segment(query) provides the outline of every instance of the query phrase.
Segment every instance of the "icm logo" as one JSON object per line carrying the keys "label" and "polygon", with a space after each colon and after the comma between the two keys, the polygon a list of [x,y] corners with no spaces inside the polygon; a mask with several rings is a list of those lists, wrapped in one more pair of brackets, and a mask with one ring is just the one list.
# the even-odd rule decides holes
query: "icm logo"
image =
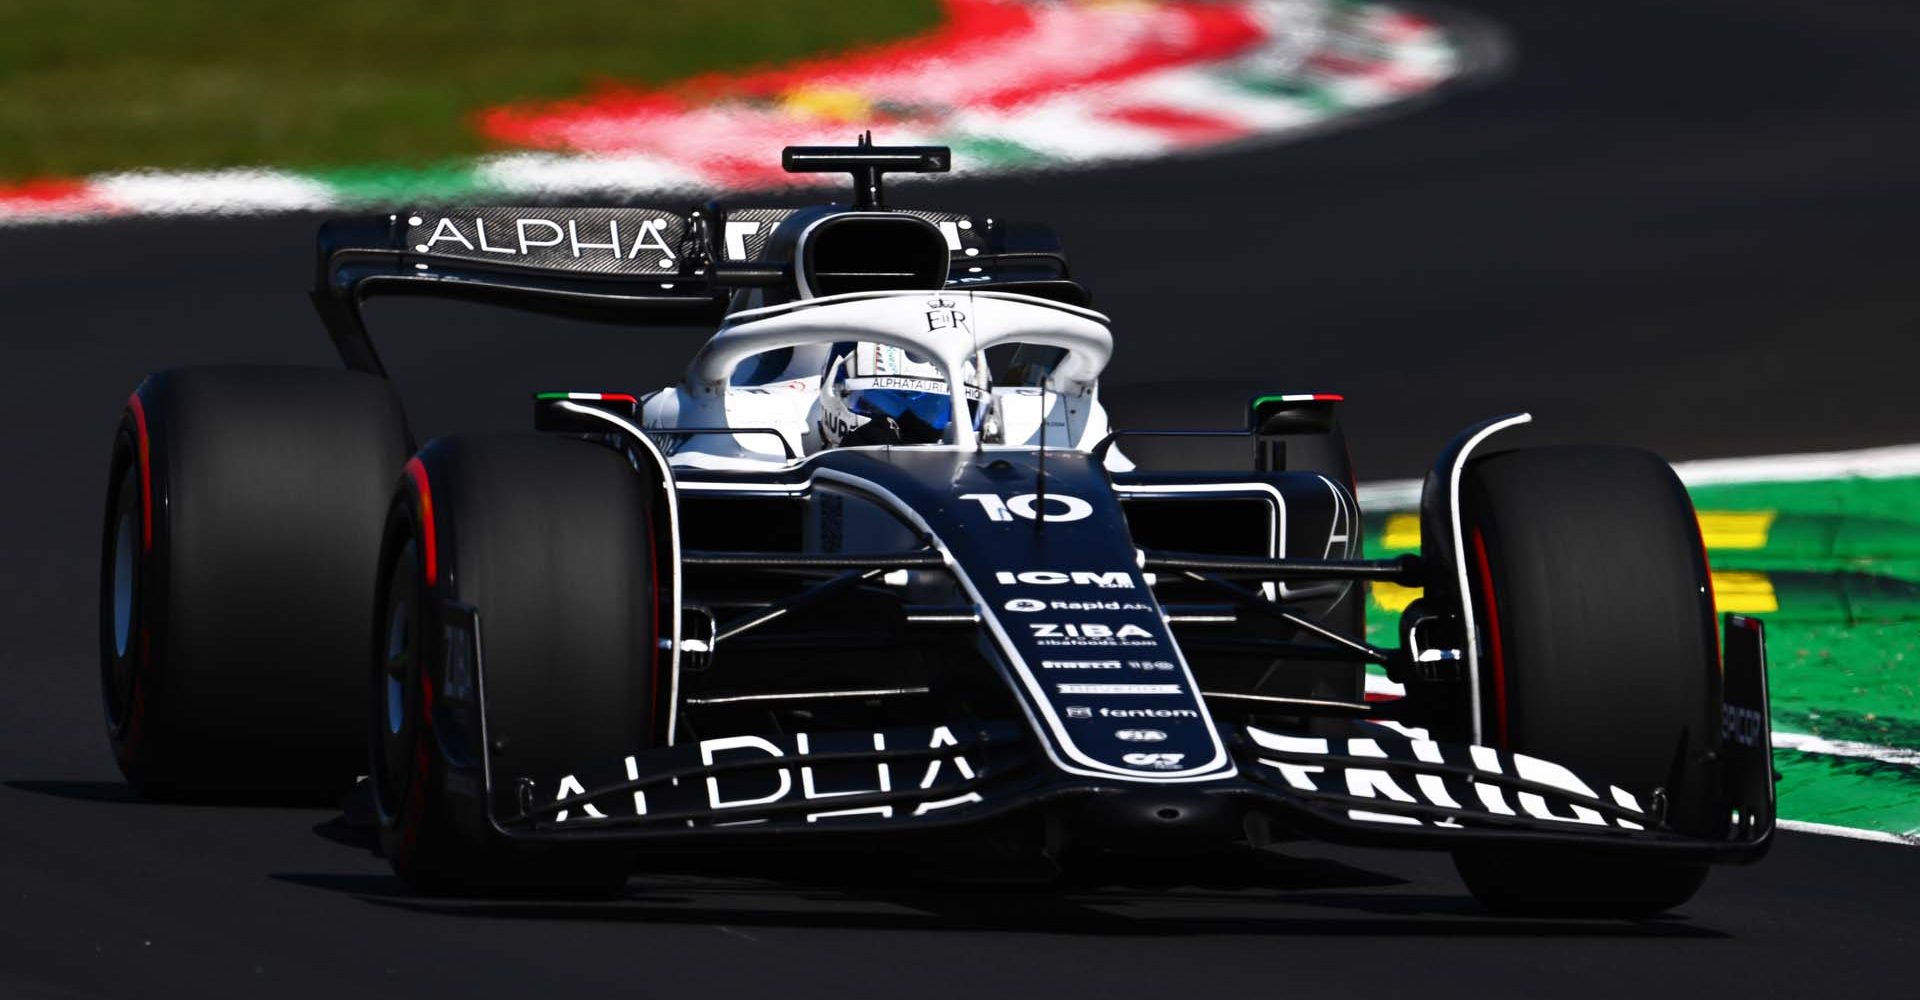
{"label": "icm logo", "polygon": [[1115,732],[1115,737],[1121,741],[1138,743],[1159,742],[1167,740],[1167,734],[1163,731],[1152,729],[1122,729]]}
{"label": "icm logo", "polygon": [[1126,763],[1133,766],[1164,770],[1178,768],[1185,755],[1181,753],[1136,752],[1123,755],[1122,760]]}
{"label": "icm logo", "polygon": [[1046,606],[1045,602],[1028,598],[1015,598],[1006,602],[1004,606],[1006,610],[1012,612],[1029,613],[1045,610]]}
{"label": "icm logo", "polygon": [[1041,586],[1067,585],[1090,586],[1106,589],[1135,589],[1135,584],[1132,575],[1124,571],[1103,572],[1034,570],[1021,572],[997,571],[995,575],[997,582],[1006,585],[1023,584]]}
{"label": "icm logo", "polygon": [[[998,522],[1010,521],[1017,517],[1029,520],[1040,518],[1039,504],[1044,500],[1037,494],[1027,493],[1003,498],[995,494],[978,493],[961,495],[960,499],[977,501],[991,520]],[[1048,506],[1043,520],[1053,522],[1068,522],[1082,520],[1092,515],[1092,506],[1085,500],[1065,494],[1046,493],[1044,501]]]}

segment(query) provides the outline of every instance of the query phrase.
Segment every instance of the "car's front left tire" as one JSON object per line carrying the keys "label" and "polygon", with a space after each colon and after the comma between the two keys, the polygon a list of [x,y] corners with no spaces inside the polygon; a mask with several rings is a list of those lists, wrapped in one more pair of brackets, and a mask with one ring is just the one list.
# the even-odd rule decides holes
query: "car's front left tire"
{"label": "car's front left tire", "polygon": [[[1721,685],[1714,602],[1697,520],[1686,490],[1666,463],[1646,451],[1607,447],[1542,447],[1503,452],[1472,461],[1463,475],[1461,516],[1469,585],[1480,642],[1482,743],[1566,765],[1579,774],[1625,788],[1672,830],[1695,837],[1718,838],[1726,821],[1717,794]],[[1456,855],[1457,867],[1475,897],[1496,911],[1524,914],[1641,917],[1672,909],[1694,896],[1705,876],[1704,865],[1646,854],[1603,854],[1579,848],[1520,846],[1463,850]]]}
{"label": "car's front left tire", "polygon": [[[538,775],[541,781],[649,747],[662,681],[651,483],[620,454],[598,444],[537,434],[459,435],[434,441],[408,464],[394,497],[383,544],[371,673],[370,771],[383,851],[399,876],[418,892],[455,895],[603,895],[619,891],[633,864],[632,850],[603,843],[530,842],[508,836],[494,820],[515,809],[515,776]],[[454,655],[449,645],[466,629],[477,631],[471,651]],[[552,783],[528,790],[549,802],[557,791]],[[494,796],[489,799],[484,778],[490,757]]]}

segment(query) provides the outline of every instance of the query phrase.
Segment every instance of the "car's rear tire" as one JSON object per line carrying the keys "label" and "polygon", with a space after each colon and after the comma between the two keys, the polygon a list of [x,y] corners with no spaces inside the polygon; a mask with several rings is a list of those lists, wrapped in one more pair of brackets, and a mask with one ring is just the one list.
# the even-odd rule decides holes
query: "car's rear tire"
{"label": "car's rear tire", "polygon": [[[1640,450],[1600,447],[1552,447],[1497,453],[1468,464],[1461,485],[1462,538],[1481,651],[1482,742],[1559,763],[1630,791],[1651,808],[1662,801],[1668,826],[1690,835],[1716,836],[1726,817],[1717,816],[1714,762],[1719,746],[1720,675],[1713,597],[1697,520],[1684,487],[1662,459]],[[1640,916],[1671,909],[1694,895],[1704,876],[1703,866],[1544,847],[1461,852],[1456,864],[1473,894],[1495,911]]]}
{"label": "car's rear tire", "polygon": [[[513,810],[513,775],[560,775],[650,746],[661,680],[655,607],[658,568],[651,532],[651,484],[617,452],[590,442],[530,434],[457,436],[433,441],[406,467],[387,519],[372,670],[371,771],[383,850],[400,877],[418,892],[455,895],[603,895],[619,891],[633,866],[632,850],[602,843],[531,844],[507,838],[491,820]],[[466,607],[478,618],[479,685],[449,675],[448,631],[468,627]],[[495,798],[489,801],[480,778],[490,752]],[[486,747],[481,746],[478,691],[484,690]]]}
{"label": "car's rear tire", "polygon": [[330,369],[237,366],[175,369],[149,376],[128,401],[115,437],[103,533],[99,639],[104,709],[113,752],[124,775],[144,796],[163,798],[338,792],[349,787],[362,766],[363,637],[371,626],[372,580],[391,480],[409,451],[404,416],[388,383],[371,376]]}

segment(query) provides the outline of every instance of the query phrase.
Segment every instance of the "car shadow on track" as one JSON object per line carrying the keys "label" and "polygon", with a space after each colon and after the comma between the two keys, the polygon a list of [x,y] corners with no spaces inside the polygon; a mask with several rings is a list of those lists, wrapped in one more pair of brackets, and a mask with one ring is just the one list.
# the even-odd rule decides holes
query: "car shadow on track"
{"label": "car shadow on track", "polygon": [[413,895],[393,876],[282,872],[272,877],[288,883],[351,896],[381,908],[450,917],[874,930],[966,931],[1158,936],[1241,934],[1331,936],[1720,938],[1725,934],[1676,919],[1631,922],[1496,918],[1489,915],[1462,892],[1430,892],[1404,879],[1337,860],[1245,852],[1167,866],[1089,868],[1042,885],[958,883],[873,858],[822,855],[696,860],[638,874],[619,898],[602,901],[431,898]]}
{"label": "car shadow on track", "polygon": [[136,804],[148,801],[128,784],[118,781],[16,779],[5,781],[4,785],[9,788],[30,793],[80,801],[94,802]]}
{"label": "car shadow on track", "polygon": [[0,783],[9,789],[75,801],[138,805],[160,805],[217,808],[243,807],[252,808],[285,808],[306,809],[335,807],[339,796],[332,793],[226,792],[156,798],[149,798],[125,781],[14,779]]}

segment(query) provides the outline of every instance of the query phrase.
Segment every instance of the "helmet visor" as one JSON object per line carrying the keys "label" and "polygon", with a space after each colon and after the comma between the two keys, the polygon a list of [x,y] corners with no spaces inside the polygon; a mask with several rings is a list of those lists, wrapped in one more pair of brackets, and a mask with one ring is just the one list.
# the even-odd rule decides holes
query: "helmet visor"
{"label": "helmet visor", "polygon": [[886,389],[867,389],[851,392],[846,399],[852,412],[869,416],[887,416],[904,423],[909,414],[934,431],[945,431],[952,418],[951,398],[945,393]]}

